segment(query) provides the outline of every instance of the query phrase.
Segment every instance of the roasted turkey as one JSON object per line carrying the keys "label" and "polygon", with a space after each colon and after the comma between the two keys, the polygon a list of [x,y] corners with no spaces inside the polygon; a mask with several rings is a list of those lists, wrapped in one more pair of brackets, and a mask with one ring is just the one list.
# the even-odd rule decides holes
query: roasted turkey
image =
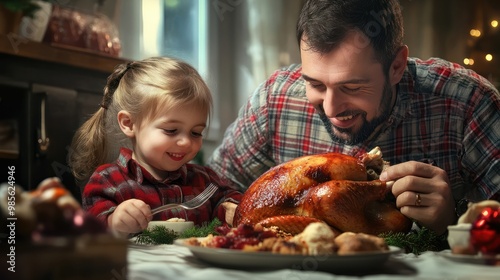
{"label": "roasted turkey", "polygon": [[410,230],[411,221],[396,208],[394,200],[385,182],[378,180],[378,175],[388,163],[383,161],[380,149],[376,148],[358,158],[338,153],[332,153],[304,156],[273,167],[254,181],[245,193],[235,212],[233,227],[242,224],[260,224],[266,227],[276,227],[284,232],[295,234],[302,232],[307,225],[313,222],[324,221],[337,233],[346,232],[359,232],[376,235],[387,232],[406,232]]}

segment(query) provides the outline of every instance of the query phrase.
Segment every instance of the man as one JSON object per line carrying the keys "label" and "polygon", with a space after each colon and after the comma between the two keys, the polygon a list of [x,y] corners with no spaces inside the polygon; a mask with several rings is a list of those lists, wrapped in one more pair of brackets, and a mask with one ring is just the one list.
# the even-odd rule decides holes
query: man
{"label": "man", "polygon": [[246,105],[240,110],[238,118],[227,130],[222,143],[208,163],[212,168],[244,190],[259,176],[273,166],[301,156],[329,152],[336,152],[358,156],[379,145],[386,160],[393,165],[380,175],[382,181],[394,181],[392,190],[401,213],[441,235],[457,218],[456,203],[464,199],[475,201],[498,197],[500,186],[500,94],[487,80],[477,74],[458,65],[436,58],[425,61],[408,57],[408,47],[403,44],[403,22],[398,0],[312,0],[305,3],[297,24],[297,33],[302,63],[277,71],[251,95]]}

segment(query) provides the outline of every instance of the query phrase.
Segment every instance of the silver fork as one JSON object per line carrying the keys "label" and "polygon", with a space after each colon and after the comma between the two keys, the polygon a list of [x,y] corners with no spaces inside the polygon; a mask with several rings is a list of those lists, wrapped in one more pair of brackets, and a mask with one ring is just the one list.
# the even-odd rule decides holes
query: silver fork
{"label": "silver fork", "polygon": [[211,183],[210,183],[208,187],[201,193],[197,196],[190,200],[181,204],[176,203],[163,205],[154,209],[151,210],[152,215],[156,214],[163,211],[174,208],[178,208],[180,207],[186,209],[194,209],[199,207],[205,203],[215,192],[218,188],[215,184]]}

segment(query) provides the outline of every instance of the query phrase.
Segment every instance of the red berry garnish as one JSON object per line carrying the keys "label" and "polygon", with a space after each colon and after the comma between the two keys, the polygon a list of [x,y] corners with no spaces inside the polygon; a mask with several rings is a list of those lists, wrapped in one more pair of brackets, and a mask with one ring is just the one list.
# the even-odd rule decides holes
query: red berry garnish
{"label": "red berry garnish", "polygon": [[232,245],[229,241],[227,237],[223,236],[214,236],[214,237],[212,241],[215,247],[220,248],[228,248]]}
{"label": "red berry garnish", "polygon": [[225,235],[232,229],[226,224],[215,228],[215,231],[220,235]]}
{"label": "red berry garnish", "polygon": [[237,229],[237,235],[239,236],[250,237],[255,235],[255,233],[254,229],[252,225],[244,224],[240,224]]}
{"label": "red berry garnish", "polygon": [[248,237],[250,238],[244,238],[236,239],[234,243],[231,248],[234,249],[243,249],[245,245],[255,245],[259,244],[259,240],[257,238],[253,237]]}

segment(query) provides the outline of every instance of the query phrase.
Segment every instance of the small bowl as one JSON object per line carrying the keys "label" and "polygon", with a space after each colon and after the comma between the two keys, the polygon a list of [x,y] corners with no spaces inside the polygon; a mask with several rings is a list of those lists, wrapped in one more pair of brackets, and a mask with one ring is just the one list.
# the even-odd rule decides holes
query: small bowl
{"label": "small bowl", "polygon": [[473,224],[468,223],[459,224],[448,226],[448,235],[447,240],[451,250],[455,254],[465,254],[472,255],[476,254],[476,253],[470,242],[470,232]]}
{"label": "small bowl", "polygon": [[148,229],[151,229],[156,226],[162,226],[168,229],[170,229],[179,234],[190,228],[194,227],[194,222],[190,221],[150,221],[148,225]]}

